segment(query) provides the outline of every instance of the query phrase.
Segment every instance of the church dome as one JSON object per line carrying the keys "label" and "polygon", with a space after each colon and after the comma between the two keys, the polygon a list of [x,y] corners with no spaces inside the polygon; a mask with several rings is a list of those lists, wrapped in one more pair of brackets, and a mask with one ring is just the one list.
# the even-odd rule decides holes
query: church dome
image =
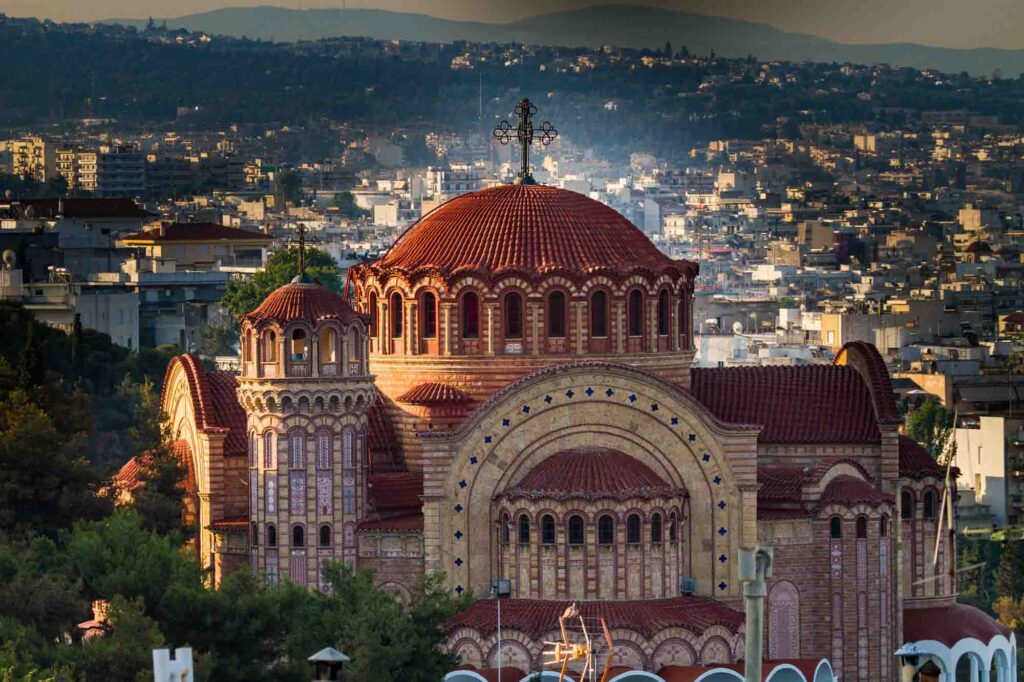
{"label": "church dome", "polygon": [[508,499],[523,498],[535,499],[544,498],[561,500],[568,499],[614,499],[618,500],[659,497],[672,497],[685,494],[685,489],[670,485],[647,466],[638,460],[616,450],[598,447],[581,447],[562,451],[543,460],[532,469],[518,482],[505,490],[504,497]]}
{"label": "church dome", "polygon": [[434,271],[446,277],[462,271],[477,271],[487,273],[518,272],[543,275],[550,272],[625,274],[635,272],[659,274],[665,271],[680,271],[691,265],[668,258],[636,227],[612,208],[578,193],[543,185],[518,184],[499,186],[459,196],[429,213],[405,232],[372,268],[382,271],[396,270],[401,272]]}
{"label": "church dome", "polygon": [[349,304],[339,295],[319,284],[301,281],[294,281],[275,290],[254,311],[242,316],[241,320],[255,326],[270,324],[284,325],[296,321],[305,321],[313,325],[328,319],[334,319],[346,324],[365,317],[353,310]]}

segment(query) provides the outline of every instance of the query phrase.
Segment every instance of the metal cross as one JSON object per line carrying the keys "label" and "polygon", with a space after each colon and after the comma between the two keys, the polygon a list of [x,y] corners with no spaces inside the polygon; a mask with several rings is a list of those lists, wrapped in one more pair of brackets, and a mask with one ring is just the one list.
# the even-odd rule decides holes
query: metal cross
{"label": "metal cross", "polygon": [[298,274],[299,278],[305,278],[305,260],[304,256],[305,246],[305,236],[307,229],[304,223],[299,223],[297,230],[298,232]]}
{"label": "metal cross", "polygon": [[507,120],[503,120],[495,127],[493,134],[501,144],[507,144],[511,142],[514,135],[521,147],[521,169],[516,182],[520,184],[536,184],[530,172],[529,159],[529,149],[535,138],[544,146],[548,146],[557,136],[557,131],[549,121],[545,121],[536,129],[533,125],[533,115],[537,112],[537,108],[528,98],[523,98],[514,111],[515,115],[518,119],[518,125],[514,128]]}

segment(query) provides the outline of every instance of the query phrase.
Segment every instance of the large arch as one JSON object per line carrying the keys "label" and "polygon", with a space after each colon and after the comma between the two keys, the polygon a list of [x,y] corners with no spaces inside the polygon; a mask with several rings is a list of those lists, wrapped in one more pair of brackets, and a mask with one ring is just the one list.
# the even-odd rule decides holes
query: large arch
{"label": "large arch", "polygon": [[731,559],[744,539],[755,541],[756,427],[727,425],[720,422],[687,391],[643,371],[617,364],[577,363],[545,369],[512,383],[479,406],[457,431],[420,435],[432,461],[449,461],[448,467],[425,471],[424,485],[426,534],[439,538],[432,557],[428,551],[428,570],[444,571],[456,590],[472,589],[487,592],[494,554],[470,550],[465,538],[473,538],[471,546],[488,548],[491,533],[490,504],[493,497],[550,455],[578,446],[604,447],[622,452],[641,461],[666,481],[689,490],[693,528],[705,529],[708,536],[694,538],[693,546],[706,547],[692,565],[700,595],[722,597],[740,594]]}

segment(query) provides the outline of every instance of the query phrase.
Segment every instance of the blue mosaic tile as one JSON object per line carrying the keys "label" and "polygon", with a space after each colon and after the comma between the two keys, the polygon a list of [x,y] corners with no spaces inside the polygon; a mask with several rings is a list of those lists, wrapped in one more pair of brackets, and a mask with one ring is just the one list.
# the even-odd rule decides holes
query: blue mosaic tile
{"label": "blue mosaic tile", "polygon": [[456,558],[454,562],[456,566],[460,566],[464,563],[460,556],[457,558]]}
{"label": "blue mosaic tile", "polygon": [[490,444],[492,441],[492,436],[485,436],[484,438],[484,442],[488,444]]}
{"label": "blue mosaic tile", "polygon": [[589,397],[593,395],[594,391],[593,387],[588,387],[585,391],[586,395]]}
{"label": "blue mosaic tile", "polygon": [[723,564],[727,562],[727,557],[724,553],[718,557],[719,562]]}
{"label": "blue mosaic tile", "polygon": [[471,456],[470,459],[470,463],[474,465],[478,463],[478,457],[476,456]]}
{"label": "blue mosaic tile", "polygon": [[721,511],[725,509],[727,505],[725,501],[721,501],[718,503],[718,507]]}
{"label": "blue mosaic tile", "polygon": [[546,395],[543,400],[547,404],[549,404],[553,401],[553,397],[550,395]]}
{"label": "blue mosaic tile", "polygon": [[628,398],[628,399],[631,403],[635,403],[637,401],[637,397],[635,394],[631,394]]}
{"label": "blue mosaic tile", "polygon": [[460,584],[455,587],[455,592],[459,594],[460,595],[464,592],[465,588]]}
{"label": "blue mosaic tile", "polygon": [[697,437],[695,433],[690,433],[688,436],[688,440],[691,442],[695,442],[697,439]]}
{"label": "blue mosaic tile", "polygon": [[463,534],[461,530],[459,530],[454,533],[454,536],[456,540],[460,540],[463,536]]}
{"label": "blue mosaic tile", "polygon": [[675,426],[678,425],[679,421],[678,417],[672,417],[671,420],[671,425]]}
{"label": "blue mosaic tile", "polygon": [[464,488],[463,489],[467,487],[467,483],[465,479],[461,479],[458,484],[460,488]]}
{"label": "blue mosaic tile", "polygon": [[724,527],[720,527],[717,532],[722,537],[724,537],[727,533],[727,529]]}
{"label": "blue mosaic tile", "polygon": [[721,582],[718,584],[718,588],[723,591],[727,588],[727,584],[725,582]]}
{"label": "blue mosaic tile", "polygon": [[528,405],[524,405],[522,408],[522,412],[525,414],[529,414],[530,410],[530,408]]}
{"label": "blue mosaic tile", "polygon": [[506,418],[502,420],[502,426],[504,427],[508,427],[510,424],[510,420]]}
{"label": "blue mosaic tile", "polygon": [[565,394],[567,398],[571,398],[570,399],[574,397],[575,393],[570,389],[571,390],[567,390]]}
{"label": "blue mosaic tile", "polygon": [[710,459],[710,455],[709,453],[705,453],[702,455],[702,459],[704,462],[708,462]]}
{"label": "blue mosaic tile", "polygon": [[614,390],[610,388],[609,388],[605,391],[605,395],[608,397],[612,397],[614,394]]}
{"label": "blue mosaic tile", "polygon": [[650,408],[652,412],[655,412],[659,410],[659,406],[658,403],[652,403]]}
{"label": "blue mosaic tile", "polygon": [[721,477],[716,475],[712,480],[716,485],[720,484],[722,480]]}
{"label": "blue mosaic tile", "polygon": [[462,505],[460,504],[456,504],[454,508],[455,513],[460,513],[464,509]]}

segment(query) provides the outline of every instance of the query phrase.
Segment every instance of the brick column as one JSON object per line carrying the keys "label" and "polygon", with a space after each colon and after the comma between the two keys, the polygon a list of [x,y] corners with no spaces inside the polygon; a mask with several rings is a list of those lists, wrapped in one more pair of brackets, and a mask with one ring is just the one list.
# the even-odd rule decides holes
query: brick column
{"label": "brick column", "polygon": [[543,302],[531,302],[527,304],[532,322],[533,332],[531,342],[531,354],[536,355],[541,354],[542,338],[542,318]]}
{"label": "brick column", "polygon": [[615,342],[616,353],[624,353],[625,349],[626,324],[625,313],[625,305],[623,301],[616,301],[612,307],[612,314],[611,327],[614,331],[616,337]]}
{"label": "brick column", "polygon": [[495,312],[497,308],[497,303],[485,303],[486,313],[486,355],[495,355]]}
{"label": "brick column", "polygon": [[450,303],[442,303],[443,331],[443,355],[448,356],[452,355],[452,339],[453,333],[451,321],[451,314],[454,304]]}
{"label": "brick column", "polygon": [[411,301],[405,304],[406,322],[404,330],[405,355],[417,355],[419,350],[417,340],[418,336],[417,327],[418,320],[417,311],[418,307],[416,301]]}

